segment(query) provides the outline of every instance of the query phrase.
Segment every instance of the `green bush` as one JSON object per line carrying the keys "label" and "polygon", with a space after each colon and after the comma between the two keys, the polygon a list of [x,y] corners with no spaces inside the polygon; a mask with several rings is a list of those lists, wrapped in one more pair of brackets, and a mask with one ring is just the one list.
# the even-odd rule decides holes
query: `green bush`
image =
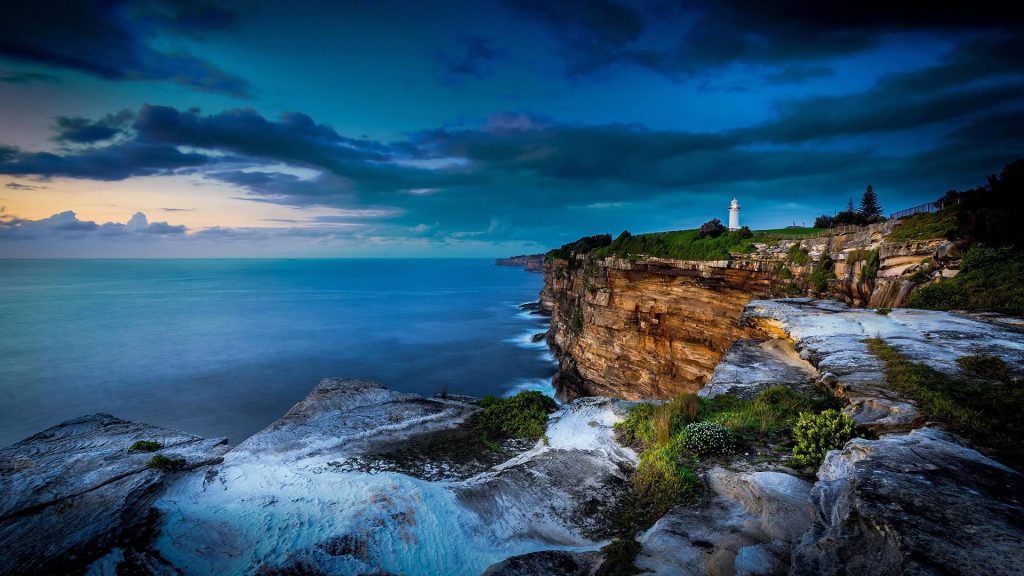
{"label": "green bush", "polygon": [[697,422],[687,425],[683,430],[685,439],[683,445],[689,451],[702,456],[709,455],[723,454],[729,452],[734,446],[734,440],[729,430],[718,424],[707,422]]}
{"label": "green bush", "polygon": [[490,436],[540,439],[544,435],[549,414],[557,409],[557,404],[553,399],[537,391],[526,391],[509,398],[499,398],[488,396],[482,399],[480,404],[484,409],[479,421]]}
{"label": "green bush", "polygon": [[874,280],[880,268],[880,257],[879,250],[877,249],[871,251],[866,257],[864,266],[861,271],[860,276],[862,282]]}
{"label": "green bush", "polygon": [[809,282],[814,286],[818,293],[822,293],[826,291],[828,287],[828,281],[837,277],[833,271],[834,263],[827,254],[823,254],[812,270],[808,277]]}
{"label": "green bush", "polygon": [[185,458],[175,457],[170,457],[159,454],[152,457],[149,462],[149,467],[171,472],[175,472],[180,470],[185,466],[186,462]]}
{"label": "green bush", "polygon": [[806,413],[801,414],[794,428],[794,434],[796,443],[793,449],[793,462],[800,466],[816,467],[820,465],[829,450],[840,449],[854,434],[854,423],[850,418],[837,410],[827,410],[818,414]]}
{"label": "green bush", "polygon": [[130,446],[129,451],[146,452],[153,452],[162,448],[162,446],[159,442],[153,441],[141,440],[135,442]]}
{"label": "green bush", "polygon": [[880,308],[877,308],[875,311],[876,314],[885,316],[892,312],[892,308],[884,307]]}

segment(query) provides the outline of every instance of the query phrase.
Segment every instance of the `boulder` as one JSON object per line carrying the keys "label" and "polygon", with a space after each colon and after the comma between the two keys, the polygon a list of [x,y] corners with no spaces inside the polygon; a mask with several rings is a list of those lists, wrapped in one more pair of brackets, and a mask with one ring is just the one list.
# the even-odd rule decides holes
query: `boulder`
{"label": "boulder", "polygon": [[922,428],[907,434],[886,435],[877,440],[854,439],[843,450],[830,452],[818,473],[820,479],[811,492],[816,521],[794,550],[792,575],[845,575],[952,574],[994,576],[1024,574],[1024,476],[956,442],[952,436],[933,428]]}

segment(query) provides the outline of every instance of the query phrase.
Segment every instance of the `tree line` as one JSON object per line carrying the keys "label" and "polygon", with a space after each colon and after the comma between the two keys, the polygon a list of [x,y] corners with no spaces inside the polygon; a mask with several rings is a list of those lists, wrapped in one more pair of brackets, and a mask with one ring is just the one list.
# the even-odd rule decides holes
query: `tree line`
{"label": "tree line", "polygon": [[848,200],[847,208],[833,215],[825,214],[818,216],[814,223],[814,228],[833,228],[839,226],[853,225],[862,226],[879,222],[885,221],[877,195],[869,183],[861,199],[859,207],[855,207],[852,198]]}

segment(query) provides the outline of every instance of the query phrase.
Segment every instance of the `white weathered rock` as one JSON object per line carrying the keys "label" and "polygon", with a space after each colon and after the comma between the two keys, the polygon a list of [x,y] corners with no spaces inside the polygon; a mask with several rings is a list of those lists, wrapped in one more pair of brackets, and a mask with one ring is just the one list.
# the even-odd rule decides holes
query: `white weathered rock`
{"label": "white weathered rock", "polygon": [[637,567],[660,575],[695,574],[784,574],[788,571],[790,550],[812,523],[813,515],[808,498],[811,488],[811,483],[790,475],[776,472],[741,473],[715,468],[707,474],[709,487],[716,495],[698,506],[680,506],[669,512],[639,539],[642,549],[636,560]]}
{"label": "white weathered rock", "polygon": [[953,441],[952,436],[933,428],[923,428],[907,434],[887,435],[878,440],[854,439],[843,450],[830,452],[819,472],[819,481],[811,492],[816,514],[816,521],[794,552],[792,575],[840,575],[955,574],[989,576],[1024,574],[1024,476]]}
{"label": "white weathered rock", "polygon": [[508,557],[548,549],[589,552],[603,543],[601,511],[616,505],[616,487],[625,483],[626,467],[635,462],[635,454],[613,442],[611,428],[624,411],[617,401],[588,399],[568,405],[552,416],[547,445],[541,442],[513,459],[467,480],[431,482],[392,472],[341,471],[337,463],[388,443],[399,444],[414,434],[453,426],[478,408],[468,404],[396,393],[371,383],[328,380],[280,420],[227,454],[223,464],[208,474],[196,474],[180,479],[157,504],[166,517],[155,546],[162,556],[187,574],[234,574],[250,572],[261,566],[305,568],[343,574],[377,570],[403,574],[478,574],[489,566]]}
{"label": "white weathered rock", "polygon": [[908,309],[896,309],[883,316],[867,309],[851,309],[840,302],[791,299],[752,301],[744,311],[741,321],[761,328],[773,334],[790,338],[802,356],[816,366],[820,379],[849,401],[846,411],[860,426],[878,433],[909,430],[924,425],[924,419],[912,402],[883,386],[885,380],[882,361],[868,351],[865,339],[879,337],[895,348],[910,361],[927,365],[944,373],[955,374],[959,370],[956,360],[965,355],[981,354],[997,356],[1005,361],[1011,373],[1024,374],[1024,333],[996,324],[945,312]]}
{"label": "white weathered rock", "polygon": [[[148,465],[154,454],[184,459],[184,468],[193,468],[218,462],[227,450],[226,438],[208,440],[173,430],[122,420],[106,414],[97,414],[67,421],[0,450],[0,574],[60,573],[79,570],[115,543],[133,537],[132,531],[146,524],[148,509],[163,489],[166,472]],[[129,451],[129,446],[140,440],[159,442],[164,447],[156,452]]]}
{"label": "white weathered rock", "polygon": [[747,339],[740,339],[732,346],[715,369],[710,383],[697,392],[700,397],[712,397],[727,393],[743,398],[751,398],[763,390],[772,386],[785,385],[796,388],[805,388],[813,385],[817,372],[811,364],[800,357],[790,341],[785,339],[773,339],[761,342]]}

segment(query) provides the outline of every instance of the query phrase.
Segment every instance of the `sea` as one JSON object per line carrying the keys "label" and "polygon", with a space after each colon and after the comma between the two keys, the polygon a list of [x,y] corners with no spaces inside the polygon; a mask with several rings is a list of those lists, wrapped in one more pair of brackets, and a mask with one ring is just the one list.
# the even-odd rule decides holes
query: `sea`
{"label": "sea", "polygon": [[209,437],[227,436],[234,445],[275,421],[327,376],[375,380],[394,390],[424,394],[510,395],[529,388],[551,393],[550,381],[556,366],[544,343],[531,342],[531,336],[547,329],[546,319],[519,309],[522,303],[535,301],[542,286],[541,275],[479,259],[164,259],[152,260],[0,260],[0,446],[5,446],[70,418],[100,412]]}

